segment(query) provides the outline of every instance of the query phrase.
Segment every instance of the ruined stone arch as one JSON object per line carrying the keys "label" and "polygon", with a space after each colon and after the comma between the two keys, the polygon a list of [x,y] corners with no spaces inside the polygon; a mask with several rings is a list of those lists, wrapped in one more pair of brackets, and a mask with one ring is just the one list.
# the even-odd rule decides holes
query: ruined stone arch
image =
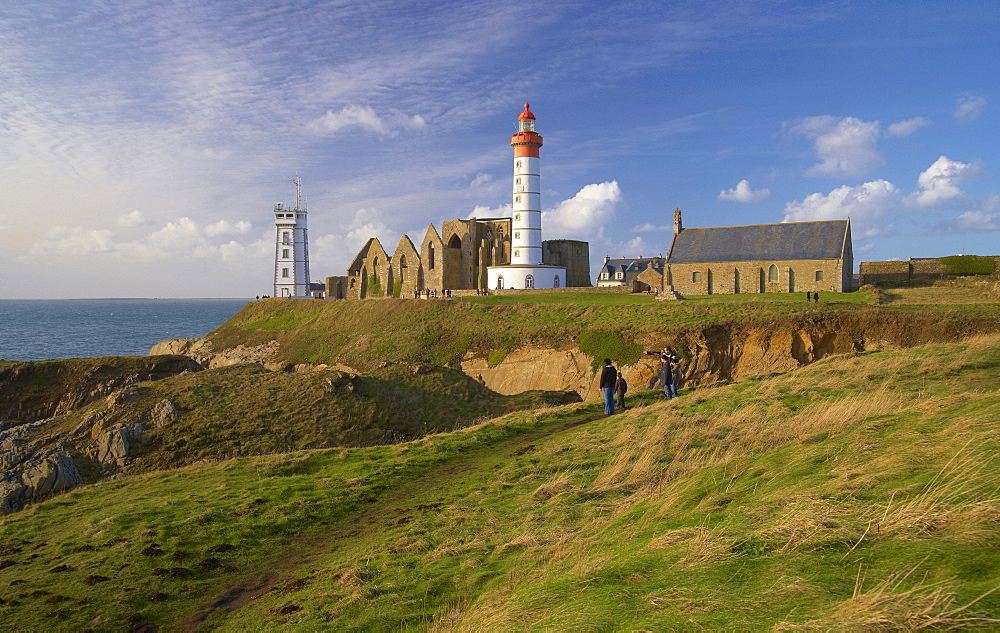
{"label": "ruined stone arch", "polygon": [[450,237],[447,247],[450,248],[461,249],[462,245],[461,239],[457,233]]}

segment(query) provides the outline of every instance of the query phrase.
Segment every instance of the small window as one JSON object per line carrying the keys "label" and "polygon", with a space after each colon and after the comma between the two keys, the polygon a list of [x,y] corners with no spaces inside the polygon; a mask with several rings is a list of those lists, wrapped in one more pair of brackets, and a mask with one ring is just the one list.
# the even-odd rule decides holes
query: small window
{"label": "small window", "polygon": [[522,216],[518,213],[519,214],[515,214],[514,218],[516,221],[520,221],[521,217]]}
{"label": "small window", "polygon": [[[516,195],[515,197],[515,201],[516,203],[520,203],[521,201],[521,197],[520,195]],[[516,218],[519,219],[519,216]]]}
{"label": "small window", "polygon": [[534,288],[534,280],[533,276],[529,274],[525,278],[525,288],[528,289]]}
{"label": "small window", "polygon": [[281,273],[282,278],[288,278],[289,276],[289,269],[287,268],[282,268]]}
{"label": "small window", "polygon": [[818,270],[816,271],[815,272],[815,281],[820,282],[818,281],[823,281],[824,276],[824,272],[822,270]]}
{"label": "small window", "polygon": [[520,232],[514,232],[514,239],[519,239],[520,237]]}
{"label": "small window", "polygon": [[609,275],[607,272],[602,272],[601,275],[601,279],[608,279]]}
{"label": "small window", "polygon": [[289,249],[282,249],[282,258],[287,259],[289,256]]}
{"label": "small window", "polygon": [[772,264],[769,268],[768,273],[768,281],[773,283],[778,281],[778,270],[776,266]]}
{"label": "small window", "polygon": [[515,183],[515,184],[519,185],[522,184],[522,181],[520,177],[517,177]]}
{"label": "small window", "polygon": [[289,232],[283,232],[282,235],[282,243],[288,245],[290,240],[289,236]]}
{"label": "small window", "polygon": [[554,278],[553,284],[553,288],[560,288],[560,278],[557,274]]}
{"label": "small window", "polygon": [[623,279],[624,273],[621,271],[617,271],[615,275],[615,278],[618,279]]}
{"label": "small window", "polygon": [[694,271],[692,274],[692,282],[695,283],[700,283],[701,281],[701,272],[699,271]]}

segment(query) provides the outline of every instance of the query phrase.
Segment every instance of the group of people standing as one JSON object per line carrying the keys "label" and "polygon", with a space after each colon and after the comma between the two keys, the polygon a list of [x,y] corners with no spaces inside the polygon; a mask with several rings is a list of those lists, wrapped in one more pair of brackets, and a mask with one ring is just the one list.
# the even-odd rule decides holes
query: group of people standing
{"label": "group of people standing", "polygon": [[[603,392],[605,400],[605,415],[611,415],[615,413],[616,405],[615,399],[617,396],[617,409],[626,409],[625,402],[625,396],[628,386],[621,372],[614,367],[610,359],[605,358],[599,385]],[[660,358],[659,378],[662,385],[666,399],[678,398],[678,388],[681,380],[679,356],[669,347],[665,347],[659,354]],[[657,354],[657,352],[647,352],[647,354]]]}

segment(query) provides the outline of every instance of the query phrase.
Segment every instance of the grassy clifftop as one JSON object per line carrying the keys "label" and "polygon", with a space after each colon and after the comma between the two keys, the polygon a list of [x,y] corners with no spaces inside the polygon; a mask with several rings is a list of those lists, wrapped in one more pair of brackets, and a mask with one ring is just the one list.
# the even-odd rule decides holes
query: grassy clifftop
{"label": "grassy clifftop", "polygon": [[623,415],[604,418],[588,403],[514,413],[477,426],[400,445],[250,457],[95,485],[27,509],[0,522],[0,622],[13,629],[120,629],[124,626],[271,628],[357,630],[652,629],[697,628],[950,628],[998,623],[1000,571],[999,439],[994,422],[1000,418],[1000,339],[993,335],[952,344],[830,358],[796,372],[698,391],[667,404],[644,392]]}
{"label": "grassy clifftop", "polygon": [[876,291],[867,289],[847,294],[826,293],[820,303],[806,303],[803,295],[723,295],[658,302],[651,297],[597,293],[545,293],[533,295],[474,297],[453,301],[424,301],[395,299],[356,301],[271,300],[252,303],[208,336],[217,350],[278,340],[284,362],[343,363],[365,371],[387,359],[457,366],[468,354],[498,363],[508,351],[532,344],[558,349],[573,345],[598,358],[608,356],[621,363],[634,364],[643,350],[667,343],[685,345],[684,334],[722,327],[773,329],[776,324],[804,324],[852,322],[870,330],[884,329],[903,338],[914,331],[947,334],[995,330],[1000,314],[1000,303],[913,305],[884,304]]}

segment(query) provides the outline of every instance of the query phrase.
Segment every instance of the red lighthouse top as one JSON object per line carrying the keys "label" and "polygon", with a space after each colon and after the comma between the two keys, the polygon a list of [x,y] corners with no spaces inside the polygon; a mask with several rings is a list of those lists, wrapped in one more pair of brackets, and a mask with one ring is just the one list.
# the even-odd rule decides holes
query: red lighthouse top
{"label": "red lighthouse top", "polygon": [[524,103],[524,110],[518,118],[518,132],[512,136],[511,143],[515,151],[515,157],[528,156],[539,157],[539,149],[543,145],[543,140],[541,136],[535,132],[535,122],[536,118],[530,110],[530,104]]}

